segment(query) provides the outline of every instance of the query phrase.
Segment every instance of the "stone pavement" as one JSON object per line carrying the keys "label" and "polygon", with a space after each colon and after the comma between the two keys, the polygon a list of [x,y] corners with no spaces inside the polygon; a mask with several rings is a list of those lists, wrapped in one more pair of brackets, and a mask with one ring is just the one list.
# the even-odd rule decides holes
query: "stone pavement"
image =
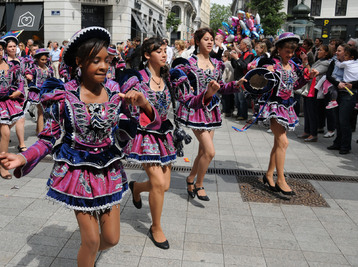
{"label": "stone pavement", "polygon": [[[358,266],[358,183],[313,181],[309,181],[329,204],[329,208],[276,204],[243,202],[236,177],[232,175],[208,174],[204,182],[211,201],[205,203],[196,199],[188,199],[185,186],[185,178],[189,173],[173,172],[170,190],[166,193],[162,220],[164,231],[170,243],[170,249],[165,251],[156,248],[147,236],[151,221],[147,194],[142,194],[143,208],[139,211],[132,205],[130,193],[126,194],[121,204],[121,238],[119,244],[113,248],[99,254],[96,266],[209,266]],[[53,164],[48,158],[42,162],[27,176],[21,179],[0,180],[0,266],[76,266],[76,254],[81,239],[74,213],[44,199],[46,191],[45,185]],[[217,154],[210,167],[262,171],[266,170],[270,151],[273,141],[273,135],[267,132],[263,127],[255,126],[245,133],[237,133],[231,129],[232,124],[241,128],[243,124],[230,119],[224,119],[223,127],[216,131],[214,139]],[[357,132],[353,136],[352,153],[342,156],[336,151],[328,151],[325,147],[331,144],[332,139],[324,139],[320,134],[318,143],[306,143],[296,138],[302,131],[303,127],[299,126],[296,131],[288,134],[290,140],[285,167],[287,172],[337,175],[358,177],[358,155]],[[185,149],[185,155],[189,158],[190,162],[179,159],[177,166],[191,166],[199,144],[194,140]],[[147,179],[143,170],[127,169],[128,179],[140,181]],[[28,120],[25,133],[35,133],[35,124]],[[15,134],[12,132],[10,150],[14,152],[17,145]],[[26,142],[29,146],[35,139],[34,135],[26,136]]]}

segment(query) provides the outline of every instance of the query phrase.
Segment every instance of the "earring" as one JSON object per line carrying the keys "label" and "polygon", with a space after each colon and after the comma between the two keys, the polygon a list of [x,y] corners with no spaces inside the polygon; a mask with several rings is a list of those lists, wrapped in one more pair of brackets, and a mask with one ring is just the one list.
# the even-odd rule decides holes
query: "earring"
{"label": "earring", "polygon": [[80,77],[81,77],[81,68],[79,67],[77,67],[76,72],[77,72],[77,76]]}
{"label": "earring", "polygon": [[200,53],[199,46],[197,48],[197,54],[199,54]]}

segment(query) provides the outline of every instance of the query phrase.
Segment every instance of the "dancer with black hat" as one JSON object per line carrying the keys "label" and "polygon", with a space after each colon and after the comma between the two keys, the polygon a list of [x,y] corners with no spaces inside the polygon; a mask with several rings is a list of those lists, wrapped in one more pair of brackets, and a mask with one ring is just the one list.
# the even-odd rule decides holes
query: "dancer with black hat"
{"label": "dancer with black hat", "polygon": [[[5,51],[5,55],[4,57],[7,62],[17,66],[16,71],[19,79],[23,79],[20,83],[22,85],[12,94],[11,98],[16,98],[19,104],[24,108],[25,98],[25,92],[23,88],[24,84],[26,66],[24,58],[19,58],[16,54],[17,46],[19,42],[16,34],[17,33],[13,34],[9,33],[11,34],[6,34],[3,38],[4,41],[6,41]],[[23,117],[17,119],[15,126],[16,133],[19,143],[17,148],[19,152],[24,152],[27,148],[25,144],[25,116],[21,116]]]}
{"label": "dancer with black hat", "polygon": [[[308,80],[318,73],[314,70],[309,69],[307,55],[302,55],[302,61],[303,65],[299,66],[291,60],[300,38],[292,33],[287,32],[280,35],[275,44],[275,48],[271,56],[273,65],[267,66],[268,70],[278,75],[279,81],[271,93],[271,95],[266,104],[260,117],[265,123],[269,124],[274,136],[274,144],[270,156],[270,160],[267,172],[263,177],[263,182],[268,185],[271,190],[281,192],[286,195],[296,195],[287,183],[284,174],[284,166],[286,151],[288,144],[288,140],[286,134],[287,130],[294,130],[298,123],[298,119],[294,109],[295,101],[293,95],[293,91],[300,88],[307,83]],[[273,175],[276,168],[277,178],[276,185],[274,182]]]}
{"label": "dancer with black hat", "polygon": [[[0,40],[0,116],[0,153],[7,153],[10,139],[10,128],[20,119],[24,118],[23,106],[22,105],[24,98],[25,93],[24,89],[24,85],[20,70],[19,65],[15,64],[4,59],[4,51],[6,46],[6,42],[4,40]],[[11,179],[12,176],[9,171],[0,166],[0,176],[4,179]]]}
{"label": "dancer with black hat", "polygon": [[40,103],[40,91],[42,86],[46,79],[50,78],[54,76],[54,72],[48,61],[49,55],[49,50],[45,48],[37,49],[34,55],[34,61],[31,67],[27,69],[25,73],[29,80],[28,87],[29,85],[27,100],[29,104],[33,104],[37,106],[37,121],[36,134],[42,132],[44,125],[43,111],[42,107]]}
{"label": "dancer with black hat", "polygon": [[[123,134],[134,136],[130,129],[135,129],[138,119],[143,127],[159,127],[156,113],[143,94],[134,90],[128,91],[125,95],[121,93],[117,83],[110,80],[105,80],[109,65],[107,47],[110,41],[110,34],[106,29],[98,27],[90,27],[78,31],[71,39],[65,51],[64,61],[76,71],[75,79],[65,84],[58,80],[51,77],[42,85],[41,100],[45,113],[50,117],[46,121],[45,128],[39,135],[39,140],[26,151],[16,155],[4,153],[0,154],[1,164],[6,170],[15,168],[14,175],[19,178],[30,172],[45,155],[52,152],[55,163],[47,184],[49,188],[47,198],[74,210],[79,225],[81,237],[81,243],[78,253],[77,260],[78,266],[94,266],[97,252],[112,247],[118,243],[120,232],[120,211],[119,204],[123,195],[128,188],[127,179],[121,163],[123,153],[114,141],[114,133],[117,128]],[[54,147],[56,140],[62,135],[60,143]]]}

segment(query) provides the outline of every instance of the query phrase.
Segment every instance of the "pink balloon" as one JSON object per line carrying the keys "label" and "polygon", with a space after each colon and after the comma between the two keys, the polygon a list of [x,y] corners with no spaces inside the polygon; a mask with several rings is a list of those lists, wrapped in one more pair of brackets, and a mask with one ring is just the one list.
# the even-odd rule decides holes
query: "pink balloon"
{"label": "pink balloon", "polygon": [[246,21],[247,25],[250,30],[251,32],[254,26],[254,23],[252,19],[251,18]]}

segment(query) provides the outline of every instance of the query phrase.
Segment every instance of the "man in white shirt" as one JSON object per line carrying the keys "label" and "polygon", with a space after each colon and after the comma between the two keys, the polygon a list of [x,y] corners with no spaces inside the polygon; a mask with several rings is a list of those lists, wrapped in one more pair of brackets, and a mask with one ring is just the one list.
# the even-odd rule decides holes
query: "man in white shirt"
{"label": "man in white shirt", "polygon": [[61,51],[58,46],[58,42],[53,42],[53,50],[51,50],[50,55],[50,56],[52,63],[52,67],[54,71],[54,77],[58,79],[59,79],[59,63],[60,55]]}
{"label": "man in white shirt", "polygon": [[190,40],[189,41],[190,46],[184,51],[182,52],[181,57],[185,58],[187,59],[191,57],[194,52],[195,48],[194,36],[192,35]]}

